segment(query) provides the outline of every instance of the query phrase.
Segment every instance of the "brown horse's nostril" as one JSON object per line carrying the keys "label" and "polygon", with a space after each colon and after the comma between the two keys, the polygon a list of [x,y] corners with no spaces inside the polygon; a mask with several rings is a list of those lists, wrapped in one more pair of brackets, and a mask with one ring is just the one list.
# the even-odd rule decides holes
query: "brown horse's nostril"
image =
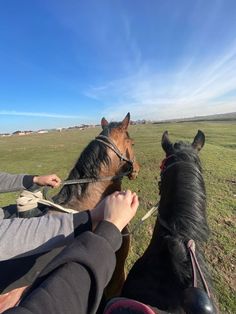
{"label": "brown horse's nostril", "polygon": [[135,170],[133,172],[128,175],[128,178],[131,180],[133,180],[137,178],[139,171]]}

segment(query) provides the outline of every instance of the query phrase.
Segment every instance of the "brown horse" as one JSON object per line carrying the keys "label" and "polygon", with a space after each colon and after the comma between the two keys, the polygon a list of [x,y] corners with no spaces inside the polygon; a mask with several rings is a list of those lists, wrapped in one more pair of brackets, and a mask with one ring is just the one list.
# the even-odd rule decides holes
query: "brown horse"
{"label": "brown horse", "polygon": [[[134,142],[130,137],[127,130],[129,125],[130,117],[129,112],[121,123],[114,122],[110,123],[104,118],[101,121],[102,131],[97,138],[91,141],[81,154],[78,160],[68,176],[68,180],[88,178],[92,178],[96,181],[92,183],[70,185],[64,186],[59,193],[54,199],[55,202],[64,206],[70,208],[80,211],[95,207],[104,197],[114,192],[121,190],[122,177],[127,174],[130,179],[135,179],[139,171],[139,165],[135,160],[133,148]],[[117,265],[112,279],[105,291],[105,295],[109,298],[120,294],[125,278],[124,264],[128,254],[130,243],[130,239],[127,235],[123,240],[122,246],[117,253]],[[109,179],[100,182],[100,177]],[[123,233],[128,233],[128,228],[123,229]]]}
{"label": "brown horse", "polygon": [[[135,179],[139,171],[139,165],[135,160],[133,148],[134,141],[130,137],[127,130],[129,125],[130,117],[129,112],[122,122],[116,122],[108,123],[104,117],[101,121],[102,131],[95,139],[91,141],[81,154],[73,169],[69,173],[68,180],[73,180],[90,178],[95,181],[91,183],[67,185],[63,187],[57,195],[53,198],[55,202],[69,208],[81,211],[94,208],[104,197],[118,190],[121,190],[122,177],[126,175],[131,179]],[[121,291],[125,278],[124,264],[129,251],[130,241],[129,236],[125,236],[122,245],[117,254],[117,264],[112,278],[105,291],[105,296],[108,298],[119,295]],[[0,299],[0,310],[9,308],[16,304],[26,287],[22,287],[11,291]],[[129,228],[125,227],[122,233],[127,233]],[[99,180],[102,178],[106,180]]]}

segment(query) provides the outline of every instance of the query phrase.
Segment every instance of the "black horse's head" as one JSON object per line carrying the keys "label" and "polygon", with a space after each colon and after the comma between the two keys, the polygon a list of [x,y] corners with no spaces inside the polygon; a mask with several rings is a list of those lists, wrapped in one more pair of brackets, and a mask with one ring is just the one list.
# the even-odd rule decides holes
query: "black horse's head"
{"label": "black horse's head", "polygon": [[180,161],[191,162],[194,164],[201,170],[200,159],[199,161],[198,153],[203,147],[205,143],[205,136],[203,132],[199,130],[195,137],[192,143],[192,144],[186,142],[180,141],[177,142],[173,144],[170,140],[169,138],[168,131],[165,131],[162,136],[162,147],[166,154],[166,158],[164,159],[162,163],[161,170],[163,171],[171,164],[176,161]]}
{"label": "black horse's head", "polygon": [[[170,141],[167,130],[162,134],[162,147],[166,154],[166,156],[163,160],[161,166],[161,177],[160,192],[161,196],[160,203],[160,214],[169,224],[173,226],[173,232],[186,238],[190,237],[196,240],[206,240],[208,235],[205,211],[206,205],[206,196],[204,180],[202,174],[201,162],[198,154],[204,145],[205,141],[205,136],[203,132],[199,130],[191,143],[180,141],[173,143]],[[203,225],[207,228],[202,228]]]}

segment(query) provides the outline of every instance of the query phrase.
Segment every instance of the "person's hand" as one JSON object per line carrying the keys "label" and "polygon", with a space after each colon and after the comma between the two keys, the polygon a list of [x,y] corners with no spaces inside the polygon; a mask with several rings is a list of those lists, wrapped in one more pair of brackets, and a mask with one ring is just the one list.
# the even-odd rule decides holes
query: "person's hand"
{"label": "person's hand", "polygon": [[51,174],[53,175],[37,176],[36,175],[33,179],[33,182],[41,186],[50,186],[54,188],[55,188],[59,187],[61,183],[61,179],[55,174]]}
{"label": "person's hand", "polygon": [[109,196],[104,200],[104,220],[108,221],[112,223],[121,231],[130,221],[134,216],[136,213],[137,209],[139,205],[138,197],[135,192],[134,194],[129,190],[121,192],[115,192]]}
{"label": "person's hand", "polygon": [[134,216],[136,213],[137,209],[139,205],[138,197],[135,192],[134,194],[129,190],[121,192],[116,192],[112,194],[105,199],[104,216],[104,220],[106,220],[112,223],[121,231],[130,221]]}

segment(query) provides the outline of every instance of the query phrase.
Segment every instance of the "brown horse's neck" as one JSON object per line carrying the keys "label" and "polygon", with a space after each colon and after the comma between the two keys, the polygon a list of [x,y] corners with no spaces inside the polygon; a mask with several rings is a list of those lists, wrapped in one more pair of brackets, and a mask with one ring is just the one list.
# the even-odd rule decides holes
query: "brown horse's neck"
{"label": "brown horse's neck", "polygon": [[[66,206],[79,211],[94,208],[103,198],[112,193],[116,191],[121,191],[121,178],[113,181],[99,181],[94,183],[90,183],[80,197],[73,197]],[[114,152],[110,151],[109,150],[108,154],[111,160],[110,166],[103,165],[100,170],[99,177],[103,177],[114,176],[121,173],[122,171],[119,159]]]}
{"label": "brown horse's neck", "polygon": [[89,185],[85,193],[79,198],[72,198],[67,205],[67,207],[72,208],[79,211],[94,208],[103,198],[112,193],[116,191],[120,191],[121,189],[121,182],[122,181],[118,180],[116,182],[112,181],[98,182],[89,184]]}

